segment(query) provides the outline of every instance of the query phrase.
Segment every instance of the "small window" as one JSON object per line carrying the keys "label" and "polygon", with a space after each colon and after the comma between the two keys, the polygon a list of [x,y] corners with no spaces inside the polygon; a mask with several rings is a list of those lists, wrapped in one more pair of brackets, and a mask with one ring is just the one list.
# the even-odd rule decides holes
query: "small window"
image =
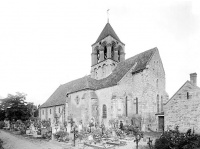
{"label": "small window", "polygon": [[51,108],[50,110],[50,115],[51,113]]}
{"label": "small window", "polygon": [[187,99],[191,98],[190,97],[189,92],[187,92]]}
{"label": "small window", "polygon": [[60,106],[59,108],[59,114],[60,112]]}

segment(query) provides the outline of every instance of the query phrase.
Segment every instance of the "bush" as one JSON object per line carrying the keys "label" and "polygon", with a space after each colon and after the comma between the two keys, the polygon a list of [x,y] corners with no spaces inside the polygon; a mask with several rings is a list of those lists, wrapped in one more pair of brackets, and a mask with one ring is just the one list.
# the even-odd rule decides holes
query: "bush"
{"label": "bush", "polygon": [[176,130],[172,131],[164,132],[161,136],[160,138],[156,139],[155,144],[155,149],[194,149],[200,147],[200,136],[193,133],[191,135],[191,129],[188,130],[187,133],[180,133],[177,128]]}
{"label": "bush", "polygon": [[5,125],[4,121],[0,121],[0,129],[4,129],[3,128]]}
{"label": "bush", "polygon": [[0,149],[4,149],[2,143],[3,145],[3,142],[0,138]]}
{"label": "bush", "polygon": [[69,134],[67,132],[63,131],[59,131],[54,134],[55,138],[59,141],[69,141]]}

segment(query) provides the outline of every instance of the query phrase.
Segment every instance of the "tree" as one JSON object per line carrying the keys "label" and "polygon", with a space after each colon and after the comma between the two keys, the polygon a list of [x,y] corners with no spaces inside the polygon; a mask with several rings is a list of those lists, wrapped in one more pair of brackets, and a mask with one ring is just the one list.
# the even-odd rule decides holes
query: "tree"
{"label": "tree", "polygon": [[9,119],[10,120],[14,119],[17,120],[19,119],[23,121],[29,119],[30,115],[31,117],[31,112],[32,112],[28,106],[27,107],[27,102],[25,102],[27,94],[26,96],[26,94],[17,92],[16,95],[8,94],[8,97],[4,100],[3,101],[0,108],[1,108],[1,110],[5,112],[5,117]]}

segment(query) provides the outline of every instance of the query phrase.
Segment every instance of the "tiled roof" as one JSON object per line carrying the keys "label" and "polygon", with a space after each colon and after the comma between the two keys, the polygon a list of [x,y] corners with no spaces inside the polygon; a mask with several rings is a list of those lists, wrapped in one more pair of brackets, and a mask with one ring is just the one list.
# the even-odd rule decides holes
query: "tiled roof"
{"label": "tiled roof", "polygon": [[146,68],[147,65],[153,55],[157,49],[158,48],[154,48],[134,56],[124,61],[120,62],[109,76],[100,80],[96,80],[90,77],[91,76],[86,76],[73,81],[69,82],[58,87],[58,88],[41,107],[46,107],[64,104],[66,101],[66,95],[71,93],[79,91],[88,89],[92,90],[96,90],[109,87],[116,85],[131,68],[136,64],[136,65],[132,71],[133,74],[138,72]]}
{"label": "tiled roof", "polygon": [[102,31],[98,38],[94,44],[100,41],[106,37],[110,35],[111,36],[117,40],[122,43],[117,35],[110,24],[108,22]]}

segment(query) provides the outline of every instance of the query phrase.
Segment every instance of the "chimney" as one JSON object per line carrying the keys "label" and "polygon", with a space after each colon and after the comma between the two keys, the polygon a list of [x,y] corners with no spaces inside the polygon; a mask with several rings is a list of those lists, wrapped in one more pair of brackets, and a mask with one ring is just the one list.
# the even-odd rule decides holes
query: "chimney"
{"label": "chimney", "polygon": [[197,86],[197,73],[191,73],[190,76],[190,82],[196,86]]}

